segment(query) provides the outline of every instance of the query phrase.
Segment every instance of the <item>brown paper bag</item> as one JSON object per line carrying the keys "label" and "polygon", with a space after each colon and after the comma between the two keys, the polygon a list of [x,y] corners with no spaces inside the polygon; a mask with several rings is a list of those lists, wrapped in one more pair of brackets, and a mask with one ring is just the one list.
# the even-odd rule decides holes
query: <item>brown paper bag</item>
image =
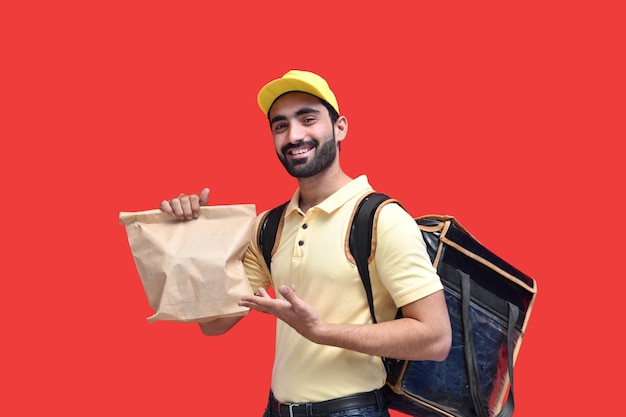
{"label": "brown paper bag", "polygon": [[180,322],[206,322],[220,317],[244,316],[249,309],[238,306],[238,302],[243,295],[251,295],[252,291],[243,266],[242,259],[247,246],[253,238],[256,209],[254,205],[237,205],[209,206],[201,207],[199,219],[184,221],[176,219],[157,209],[139,212],[119,212],[120,223],[125,225],[129,243],[136,267],[154,315],[147,318],[149,322],[164,320]]}

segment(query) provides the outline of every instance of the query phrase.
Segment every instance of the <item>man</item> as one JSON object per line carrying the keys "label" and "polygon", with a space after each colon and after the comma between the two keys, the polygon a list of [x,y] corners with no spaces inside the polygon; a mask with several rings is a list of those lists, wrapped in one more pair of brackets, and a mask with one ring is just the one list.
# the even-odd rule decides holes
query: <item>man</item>
{"label": "man", "polygon": [[[311,72],[293,70],[265,85],[258,94],[258,105],[268,118],[277,155],[289,174],[297,179],[298,187],[285,211],[277,249],[272,257],[271,276],[256,241],[251,242],[244,258],[246,272],[256,295],[242,298],[239,305],[277,317],[276,348],[269,404],[264,415],[270,417],[282,416],[345,415],[360,409],[363,416],[389,416],[380,390],[386,380],[381,357],[404,359],[441,361],[447,357],[451,341],[450,323],[440,280],[431,264],[420,232],[411,216],[396,204],[387,204],[382,209],[376,225],[376,250],[370,266],[375,309],[379,323],[373,324],[359,273],[346,249],[346,235],[354,209],[363,196],[373,191],[365,175],[352,179],[340,167],[339,149],[348,132],[348,121],[341,113],[335,96],[324,79]],[[182,195],[161,203],[162,210],[181,219],[195,218],[200,206],[208,204],[208,189],[203,189],[199,195]],[[222,334],[236,324],[242,317],[220,319],[199,325],[206,336]],[[269,296],[266,290],[270,286],[277,290],[275,299]],[[402,309],[403,318],[394,320],[397,307]]]}

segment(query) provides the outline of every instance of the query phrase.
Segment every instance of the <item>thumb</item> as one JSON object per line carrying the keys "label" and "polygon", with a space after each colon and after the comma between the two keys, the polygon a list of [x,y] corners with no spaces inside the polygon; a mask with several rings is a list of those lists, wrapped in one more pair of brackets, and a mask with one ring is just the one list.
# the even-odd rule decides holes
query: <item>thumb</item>
{"label": "thumb", "polygon": [[200,206],[204,206],[208,205],[208,202],[209,188],[203,188],[200,193],[199,198],[199,202]]}
{"label": "thumb", "polygon": [[299,298],[296,296],[295,291],[295,287],[293,286],[290,287],[286,286],[282,286],[279,290],[280,293],[284,298],[286,300],[293,304],[295,302],[299,301]]}

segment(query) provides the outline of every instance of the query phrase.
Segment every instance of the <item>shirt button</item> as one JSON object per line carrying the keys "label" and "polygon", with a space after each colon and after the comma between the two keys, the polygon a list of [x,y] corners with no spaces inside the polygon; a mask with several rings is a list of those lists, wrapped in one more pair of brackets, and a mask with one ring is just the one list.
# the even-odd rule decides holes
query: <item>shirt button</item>
{"label": "shirt button", "polygon": [[308,224],[304,223],[302,226],[303,229],[307,229],[308,228]]}
{"label": "shirt button", "polygon": [[303,246],[304,245],[304,241],[300,240],[298,243],[299,246]]}

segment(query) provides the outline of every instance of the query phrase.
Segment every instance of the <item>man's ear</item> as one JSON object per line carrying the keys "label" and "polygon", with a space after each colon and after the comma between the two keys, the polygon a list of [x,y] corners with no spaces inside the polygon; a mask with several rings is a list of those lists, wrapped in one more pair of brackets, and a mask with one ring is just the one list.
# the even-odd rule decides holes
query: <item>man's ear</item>
{"label": "man's ear", "polygon": [[342,141],[346,136],[348,131],[348,121],[346,117],[344,116],[339,116],[339,117],[336,122],[334,127],[335,131],[335,137],[338,142]]}

